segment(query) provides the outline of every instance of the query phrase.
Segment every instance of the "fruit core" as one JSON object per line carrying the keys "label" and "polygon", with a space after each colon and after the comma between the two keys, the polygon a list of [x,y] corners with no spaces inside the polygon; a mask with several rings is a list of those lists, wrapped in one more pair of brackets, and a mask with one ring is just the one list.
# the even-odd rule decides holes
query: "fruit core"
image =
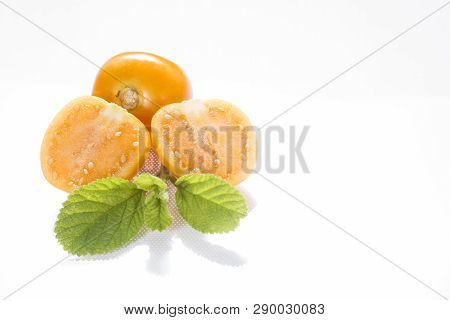
{"label": "fruit core", "polygon": [[127,110],[131,110],[137,107],[139,103],[139,95],[136,89],[128,87],[123,88],[125,89],[120,90],[117,94],[121,102],[121,106]]}

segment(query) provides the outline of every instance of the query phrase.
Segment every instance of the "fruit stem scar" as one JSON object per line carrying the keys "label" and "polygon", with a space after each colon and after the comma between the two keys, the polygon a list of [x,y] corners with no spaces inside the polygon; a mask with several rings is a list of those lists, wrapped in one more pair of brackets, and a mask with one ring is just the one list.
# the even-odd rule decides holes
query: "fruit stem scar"
{"label": "fruit stem scar", "polygon": [[139,102],[139,95],[135,88],[125,87],[124,89],[120,90],[117,94],[121,102],[121,106],[126,109],[129,110],[133,109],[137,107]]}

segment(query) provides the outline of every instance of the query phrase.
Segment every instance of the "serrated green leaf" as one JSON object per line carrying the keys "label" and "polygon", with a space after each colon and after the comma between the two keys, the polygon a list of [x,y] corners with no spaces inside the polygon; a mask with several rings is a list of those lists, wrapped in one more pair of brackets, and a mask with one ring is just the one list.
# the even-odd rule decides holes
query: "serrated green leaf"
{"label": "serrated green leaf", "polygon": [[145,191],[137,188],[135,184],[123,179],[112,177],[99,180],[79,188],[69,195],[68,200],[64,202],[55,225],[55,231],[57,239],[63,246],[65,250],[73,254],[82,255],[100,254],[110,252],[126,244],[136,236],[143,226],[143,213],[146,206]]}
{"label": "serrated green leaf", "polygon": [[146,191],[152,191],[156,189],[158,192],[162,192],[166,190],[167,188],[167,184],[161,179],[148,173],[142,173],[132,181],[137,185],[138,189],[139,188]]}
{"label": "serrated green leaf", "polygon": [[160,198],[148,196],[146,199],[145,207],[143,216],[145,225],[150,229],[154,231],[162,231],[168,228],[172,223],[172,217],[169,213],[166,200]]}
{"label": "serrated green leaf", "polygon": [[135,178],[134,182],[139,188],[149,192],[145,200],[145,204],[143,212],[143,217],[145,225],[150,229],[154,231],[162,231],[168,228],[172,223],[172,217],[169,213],[167,205],[168,196],[167,189],[167,184],[161,179],[147,173],[143,173]]}
{"label": "serrated green leaf", "polygon": [[189,174],[178,179],[175,184],[178,189],[176,193],[176,202],[181,216],[195,229],[204,233],[220,233],[232,231],[239,225],[240,219],[246,216],[248,208],[244,198],[238,190],[234,188],[226,181],[212,174]]}

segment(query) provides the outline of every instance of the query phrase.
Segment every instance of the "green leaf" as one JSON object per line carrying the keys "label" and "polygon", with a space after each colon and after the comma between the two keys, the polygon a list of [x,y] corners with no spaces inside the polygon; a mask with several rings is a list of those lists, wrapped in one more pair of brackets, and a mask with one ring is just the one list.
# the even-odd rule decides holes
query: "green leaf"
{"label": "green leaf", "polygon": [[149,193],[145,200],[143,214],[144,224],[153,231],[162,231],[168,228],[172,223],[172,217],[169,213],[167,205],[168,198],[167,185],[162,179],[144,172],[133,181],[141,189],[149,192]]}
{"label": "green leaf", "polygon": [[146,200],[144,212],[144,222],[147,227],[154,231],[162,231],[168,228],[172,223],[172,217],[169,212],[167,205],[167,200],[155,197],[147,197]]}
{"label": "green leaf", "polygon": [[138,189],[139,188],[146,191],[151,191],[155,190],[155,188],[160,192],[165,191],[167,188],[167,184],[161,179],[148,173],[142,173],[132,181],[137,185]]}
{"label": "green leaf", "polygon": [[177,180],[175,184],[178,188],[176,195],[176,202],[181,216],[195,229],[204,233],[220,233],[232,231],[239,225],[240,219],[246,216],[247,212],[247,205],[245,199],[238,190],[234,188],[226,181],[212,174],[189,174],[183,176]]}
{"label": "green leaf", "polygon": [[80,255],[100,254],[110,252],[126,244],[136,237],[143,225],[143,216],[146,206],[145,191],[137,188],[135,184],[121,178],[112,177],[99,180],[79,188],[69,195],[68,200],[64,202],[55,225],[55,231],[57,239],[63,246],[65,250],[73,254]]}

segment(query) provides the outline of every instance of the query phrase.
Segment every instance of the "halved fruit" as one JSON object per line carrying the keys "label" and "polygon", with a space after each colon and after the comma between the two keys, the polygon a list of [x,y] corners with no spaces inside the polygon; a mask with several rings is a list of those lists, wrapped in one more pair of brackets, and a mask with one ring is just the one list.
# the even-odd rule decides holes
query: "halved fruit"
{"label": "halved fruit", "polygon": [[228,102],[220,100],[190,100],[184,102],[171,104],[160,109],[153,117],[151,134],[153,147],[162,163],[169,171],[176,178],[189,173],[213,173],[235,185],[243,181],[254,168],[256,160],[256,135],[247,116],[239,109]]}
{"label": "halved fruit", "polygon": [[121,107],[97,97],[85,96],[76,99],[67,104],[56,116],[48,128],[41,147],[41,165],[45,178],[54,186],[65,191],[71,191],[80,186],[101,178],[115,176],[130,179],[135,175],[144,162],[146,153],[150,147],[150,135],[143,123],[134,116]]}

